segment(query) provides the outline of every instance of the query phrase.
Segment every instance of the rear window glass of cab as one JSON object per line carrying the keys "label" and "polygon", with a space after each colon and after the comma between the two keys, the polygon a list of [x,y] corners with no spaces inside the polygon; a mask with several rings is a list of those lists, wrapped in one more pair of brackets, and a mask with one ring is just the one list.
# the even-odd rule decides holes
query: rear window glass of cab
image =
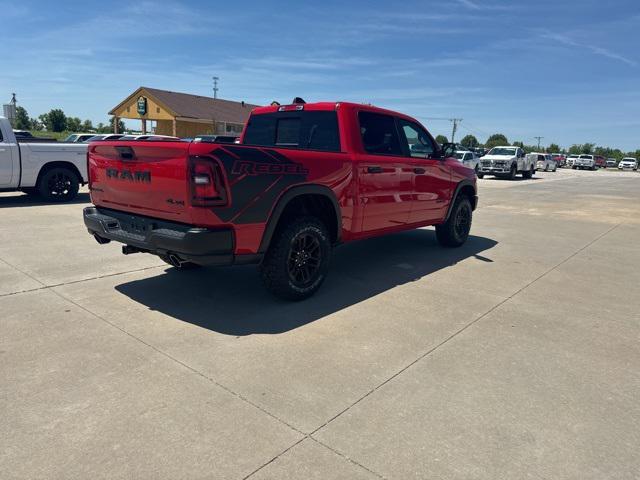
{"label": "rear window glass of cab", "polygon": [[340,143],[337,116],[335,111],[303,111],[277,112],[252,115],[247,124],[244,137],[243,144],[249,145],[322,151],[340,152]]}

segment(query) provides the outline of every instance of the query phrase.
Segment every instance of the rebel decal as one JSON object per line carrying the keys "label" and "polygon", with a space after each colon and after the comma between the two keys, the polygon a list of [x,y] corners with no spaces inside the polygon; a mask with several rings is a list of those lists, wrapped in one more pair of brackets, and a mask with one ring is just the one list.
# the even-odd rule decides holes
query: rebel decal
{"label": "rebel decal", "polygon": [[306,181],[309,171],[302,165],[292,161],[284,155],[274,150],[250,147],[222,146],[212,151],[210,155],[221,163],[225,171],[230,187],[231,206],[227,207],[216,207],[214,211],[223,221],[240,224],[265,222],[276,201],[284,190],[292,186]]}
{"label": "rebel decal", "polygon": [[248,161],[236,161],[233,166],[232,173],[235,175],[245,174],[250,175],[259,175],[263,174],[280,175],[305,175],[310,172],[300,164],[273,164],[259,163]]}

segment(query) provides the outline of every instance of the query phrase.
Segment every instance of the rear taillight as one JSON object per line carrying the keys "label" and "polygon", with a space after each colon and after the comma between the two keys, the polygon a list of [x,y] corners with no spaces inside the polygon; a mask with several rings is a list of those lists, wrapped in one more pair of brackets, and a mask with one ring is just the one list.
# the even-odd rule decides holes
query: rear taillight
{"label": "rear taillight", "polygon": [[92,182],[90,166],[89,149],[88,147],[86,155],[86,162],[87,180],[89,191],[91,191]]}
{"label": "rear taillight", "polygon": [[190,157],[189,179],[191,190],[191,204],[195,206],[217,206],[226,205],[227,201],[227,195],[221,170],[216,161],[202,157]]}

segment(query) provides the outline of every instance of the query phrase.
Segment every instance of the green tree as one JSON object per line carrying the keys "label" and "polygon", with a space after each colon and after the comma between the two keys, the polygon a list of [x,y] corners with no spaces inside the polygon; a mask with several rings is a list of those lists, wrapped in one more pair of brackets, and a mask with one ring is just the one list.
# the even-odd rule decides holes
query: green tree
{"label": "green tree", "polygon": [[462,139],[460,143],[467,148],[475,148],[479,146],[479,142],[475,136],[470,134],[468,135],[467,135]]}
{"label": "green tree", "polygon": [[80,132],[82,128],[82,122],[80,118],[76,117],[67,117],[66,129],[72,132]]}
{"label": "green tree", "polygon": [[92,120],[86,119],[82,124],[82,131],[87,132],[94,130],[94,127],[91,121]]}
{"label": "green tree", "polygon": [[31,128],[29,129],[33,130],[40,131],[44,129],[44,126],[41,121],[36,118],[30,118],[30,124]]}
{"label": "green tree", "polygon": [[21,130],[31,130],[31,122],[27,112],[25,108],[18,106],[16,109],[16,115],[14,124],[14,128]]}
{"label": "green tree", "polygon": [[569,149],[568,153],[571,154],[580,154],[581,152],[581,145],[577,144],[573,144]]}
{"label": "green tree", "polygon": [[448,143],[448,139],[446,136],[442,135],[437,135],[435,139],[437,143],[438,143],[441,145],[445,143]]}
{"label": "green tree", "polygon": [[552,143],[547,148],[547,152],[550,153],[559,153],[561,150],[558,144]]}
{"label": "green tree", "polygon": [[581,145],[581,154],[593,154],[594,152],[594,150],[595,144],[591,143],[586,143]]}
{"label": "green tree", "polygon": [[61,132],[65,130],[67,125],[67,117],[61,109],[52,109],[49,113],[41,115],[40,118],[46,126],[48,131],[57,132]]}
{"label": "green tree", "polygon": [[[105,128],[107,128],[107,132],[104,133],[114,133],[114,121],[116,117],[112,117],[110,120],[109,125]],[[126,128],[124,123],[122,120],[118,120],[118,132],[120,133],[124,132]]]}
{"label": "green tree", "polygon": [[509,145],[508,139],[505,135],[500,133],[492,134],[485,143],[485,148],[490,149],[496,146],[504,146]]}

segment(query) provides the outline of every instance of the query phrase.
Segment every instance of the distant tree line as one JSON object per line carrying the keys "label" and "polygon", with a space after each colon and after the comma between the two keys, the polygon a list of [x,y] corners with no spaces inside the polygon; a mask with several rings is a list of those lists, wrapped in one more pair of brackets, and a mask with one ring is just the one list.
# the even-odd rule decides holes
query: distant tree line
{"label": "distant tree line", "polygon": [[[593,143],[577,144],[573,145],[568,149],[563,149],[559,145],[552,143],[545,147],[541,145],[539,149],[536,145],[527,145],[520,141],[514,141],[510,142],[504,134],[497,133],[490,136],[483,146],[474,135],[466,135],[459,143],[467,148],[474,148],[483,147],[487,149],[502,145],[511,145],[520,147],[528,153],[534,152],[549,153],[580,154],[589,154],[600,155],[606,158],[614,158],[619,161],[624,157],[634,157],[640,160],[640,148],[634,151],[624,152],[618,148],[614,149],[609,147],[597,146]],[[438,135],[435,140],[441,143],[445,143],[449,140],[443,135]]]}
{"label": "distant tree line", "polygon": [[[113,120],[106,124],[100,123],[94,126],[91,120],[82,120],[77,117],[66,116],[62,109],[53,109],[46,113],[40,115],[36,118],[30,117],[27,111],[24,107],[20,106],[16,108],[16,115],[13,127],[16,129],[23,130],[59,132],[70,131],[70,132],[105,133],[113,133]],[[125,130],[125,125],[120,119],[118,128],[121,132]]]}

